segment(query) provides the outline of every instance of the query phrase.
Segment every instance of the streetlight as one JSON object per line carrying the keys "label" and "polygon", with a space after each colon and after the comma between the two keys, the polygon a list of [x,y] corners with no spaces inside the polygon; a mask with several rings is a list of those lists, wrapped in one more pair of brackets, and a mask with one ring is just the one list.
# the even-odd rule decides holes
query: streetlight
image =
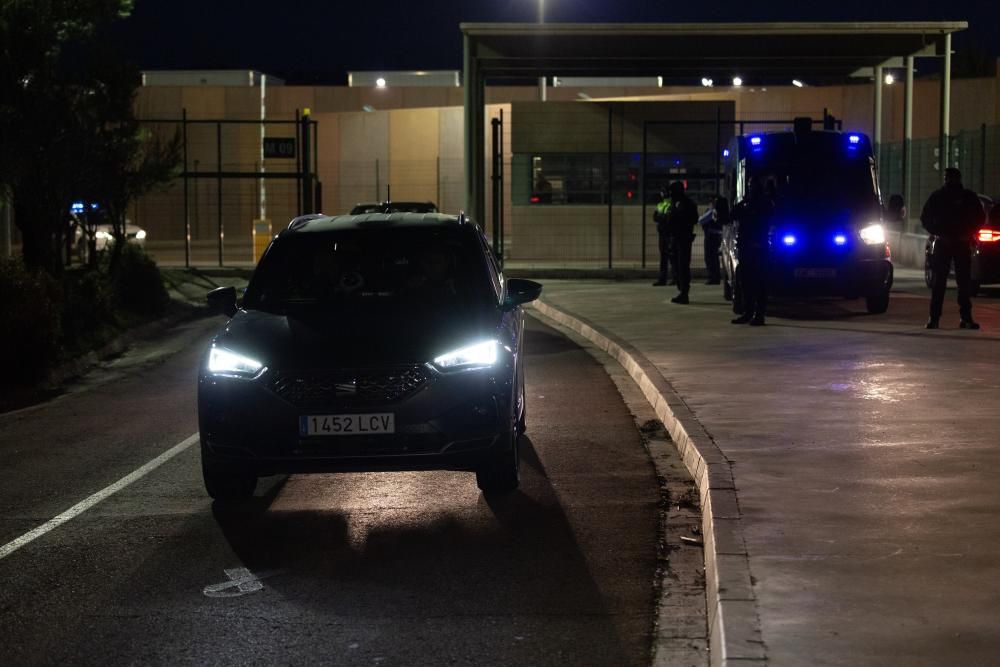
{"label": "streetlight", "polygon": [[713,87],[714,83],[712,79],[710,78],[704,77],[701,79],[701,83],[703,87]]}
{"label": "streetlight", "polygon": [[377,88],[385,88],[387,84],[385,78],[381,77],[377,78],[375,83]]}
{"label": "streetlight", "polygon": [[804,87],[805,84],[800,80],[796,79],[793,79],[792,82],[793,86],[800,88]]}
{"label": "streetlight", "polygon": [[739,76],[734,76],[732,80],[732,85],[735,87],[740,87],[743,85],[743,81],[741,77]]}
{"label": "streetlight", "polygon": [[885,84],[887,85],[891,85],[894,83],[895,79],[892,73],[886,73],[884,79]]}

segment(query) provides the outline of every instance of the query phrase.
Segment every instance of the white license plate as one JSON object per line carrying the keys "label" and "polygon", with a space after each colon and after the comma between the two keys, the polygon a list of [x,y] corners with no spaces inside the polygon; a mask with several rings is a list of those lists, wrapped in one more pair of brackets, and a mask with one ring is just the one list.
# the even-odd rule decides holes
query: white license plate
{"label": "white license plate", "polygon": [[835,278],[837,274],[836,268],[796,268],[794,274],[796,278]]}
{"label": "white license plate", "polygon": [[394,413],[371,413],[363,414],[318,415],[300,416],[299,421],[299,430],[300,436],[327,436],[350,435],[383,434],[391,434],[395,432]]}

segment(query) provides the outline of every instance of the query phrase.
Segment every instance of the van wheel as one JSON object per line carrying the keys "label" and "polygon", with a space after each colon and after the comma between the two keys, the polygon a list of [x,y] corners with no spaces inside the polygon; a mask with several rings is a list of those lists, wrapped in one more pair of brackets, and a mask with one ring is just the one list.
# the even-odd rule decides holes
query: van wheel
{"label": "van wheel", "polygon": [[731,288],[732,292],[732,309],[735,314],[743,314],[744,310],[743,297],[742,290],[740,289],[741,279],[741,272],[739,267],[737,267],[734,272],[732,284]]}
{"label": "van wheel", "polygon": [[888,290],[887,290],[879,294],[865,297],[867,312],[871,314],[881,314],[886,312],[889,304],[890,294]]}

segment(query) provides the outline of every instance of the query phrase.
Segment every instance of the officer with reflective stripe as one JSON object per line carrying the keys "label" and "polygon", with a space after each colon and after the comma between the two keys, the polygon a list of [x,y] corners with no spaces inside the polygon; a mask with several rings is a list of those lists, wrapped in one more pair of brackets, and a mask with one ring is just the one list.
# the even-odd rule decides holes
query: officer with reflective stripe
{"label": "officer with reflective stripe", "polygon": [[665,187],[660,189],[660,201],[657,205],[653,217],[657,229],[660,258],[659,279],[652,286],[663,286],[668,284],[668,277],[672,278],[672,283],[676,283],[676,265],[674,265],[672,275],[670,271],[671,249],[671,236],[668,229],[669,214],[672,202]]}

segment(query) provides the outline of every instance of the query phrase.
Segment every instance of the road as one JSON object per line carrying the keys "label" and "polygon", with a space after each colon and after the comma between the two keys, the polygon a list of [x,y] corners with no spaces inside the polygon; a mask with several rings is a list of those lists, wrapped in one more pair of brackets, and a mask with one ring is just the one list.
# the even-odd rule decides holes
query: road
{"label": "road", "polygon": [[[196,446],[195,366],[211,330],[223,322],[202,320],[183,325],[153,345],[141,346],[53,402],[0,417],[0,631],[1,664],[211,663],[442,664],[647,664],[653,635],[660,493],[654,470],[629,410],[601,364],[550,328],[529,323],[527,385],[530,411],[522,489],[507,500],[486,502],[468,472],[319,475],[271,478],[260,485],[253,504],[235,511],[220,511],[203,492]],[[23,536],[172,449],[177,453],[141,477],[29,542]]]}

